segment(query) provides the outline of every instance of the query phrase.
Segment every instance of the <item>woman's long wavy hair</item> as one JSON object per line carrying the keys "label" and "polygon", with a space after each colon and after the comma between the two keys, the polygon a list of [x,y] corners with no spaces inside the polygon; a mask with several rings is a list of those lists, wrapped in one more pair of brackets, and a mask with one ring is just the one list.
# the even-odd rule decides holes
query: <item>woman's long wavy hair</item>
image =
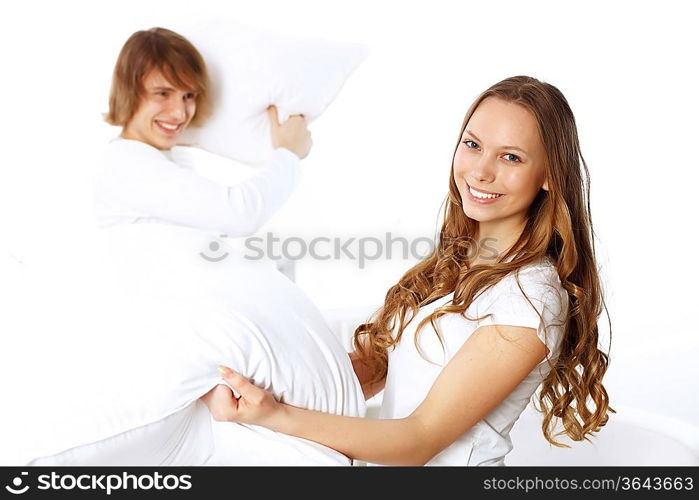
{"label": "woman's long wavy hair", "polygon": [[[589,200],[589,172],[581,153],[574,116],[563,94],[552,85],[527,76],[514,76],[495,84],[480,95],[467,111],[457,141],[455,154],[466,126],[478,105],[487,97],[495,97],[522,106],[531,112],[538,122],[540,136],[547,153],[546,169],[549,191],[540,190],[530,206],[527,223],[517,242],[491,265],[469,265],[468,258],[475,242],[477,222],[466,216],[454,177],[453,159],[443,222],[436,247],[432,254],[412,268],[387,292],[383,306],[366,323],[359,326],[354,334],[354,346],[362,363],[375,369],[371,384],[381,381],[387,375],[389,349],[400,340],[405,328],[420,308],[453,292],[451,303],[439,308],[418,324],[417,332],[429,322],[437,331],[435,320],[448,313],[464,313],[479,293],[492,286],[509,274],[548,256],[554,263],[563,288],[567,291],[568,305],[560,354],[541,386],[538,399],[544,416],[542,430],[546,440],[557,446],[566,447],[554,438],[565,433],[573,440],[580,441],[606,424],[609,412],[613,412],[602,379],[608,367],[608,356],[598,348],[598,319],[605,307],[596,263]],[[563,431],[553,434],[557,421],[553,417],[561,419]],[[417,333],[414,340],[419,351]]]}

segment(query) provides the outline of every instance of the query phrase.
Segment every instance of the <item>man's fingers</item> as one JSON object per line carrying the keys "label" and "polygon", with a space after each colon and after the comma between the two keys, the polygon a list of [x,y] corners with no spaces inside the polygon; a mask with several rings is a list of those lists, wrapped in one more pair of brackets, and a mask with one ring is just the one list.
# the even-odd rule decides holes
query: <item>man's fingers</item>
{"label": "man's fingers", "polygon": [[[278,110],[275,105],[270,105],[267,109],[270,120],[273,126],[277,127],[281,125],[279,121],[278,114]],[[305,114],[293,114],[289,115],[288,119],[292,118],[305,120]]]}
{"label": "man's fingers", "polygon": [[267,108],[268,114],[273,128],[274,127],[279,127],[278,114],[278,112],[276,106],[272,105],[271,105]]}
{"label": "man's fingers", "polygon": [[296,114],[294,115],[290,115],[288,119],[289,122],[294,121],[300,121],[306,124],[305,116],[302,114]]}

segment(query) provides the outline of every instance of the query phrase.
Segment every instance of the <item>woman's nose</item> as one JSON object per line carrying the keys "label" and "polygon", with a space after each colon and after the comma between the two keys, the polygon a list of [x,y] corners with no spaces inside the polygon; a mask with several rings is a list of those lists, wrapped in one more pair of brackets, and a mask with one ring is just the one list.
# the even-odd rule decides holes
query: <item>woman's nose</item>
{"label": "woman's nose", "polygon": [[492,159],[487,155],[481,155],[475,163],[472,166],[470,174],[473,179],[482,182],[490,182],[494,180],[496,167],[495,164],[496,159]]}

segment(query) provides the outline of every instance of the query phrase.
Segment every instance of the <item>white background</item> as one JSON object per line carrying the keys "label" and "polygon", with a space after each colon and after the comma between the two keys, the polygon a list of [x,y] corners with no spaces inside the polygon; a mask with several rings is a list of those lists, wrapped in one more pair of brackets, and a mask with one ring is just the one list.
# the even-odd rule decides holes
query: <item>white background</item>
{"label": "white background", "polygon": [[[349,80],[331,108],[312,125],[315,147],[304,162],[305,180],[288,205],[262,230],[283,237],[383,237],[387,232],[408,238],[431,237],[438,227],[437,213],[446,193],[451,156],[462,119],[471,101],[490,85],[508,76],[527,74],[554,84],[565,94],[576,116],[582,149],[591,173],[592,212],[613,329],[612,362],[607,380],[613,403],[632,405],[693,422],[699,421],[698,331],[695,319],[698,271],[694,260],[696,237],[696,189],[699,184],[697,73],[696,56],[699,39],[690,2],[588,2],[575,5],[559,2],[255,1],[169,1],[69,2],[4,2],[0,26],[0,46],[2,51],[0,197],[3,250],[24,259],[50,251],[53,244],[70,245],[71,233],[89,218],[89,158],[119,131],[103,123],[112,68],[121,45],[134,30],[175,23],[194,14],[226,15],[244,23],[285,33],[367,44],[371,54]],[[297,281],[321,308],[378,306],[387,290],[416,260],[373,260],[361,271],[356,261],[316,261],[306,258],[297,263]]]}

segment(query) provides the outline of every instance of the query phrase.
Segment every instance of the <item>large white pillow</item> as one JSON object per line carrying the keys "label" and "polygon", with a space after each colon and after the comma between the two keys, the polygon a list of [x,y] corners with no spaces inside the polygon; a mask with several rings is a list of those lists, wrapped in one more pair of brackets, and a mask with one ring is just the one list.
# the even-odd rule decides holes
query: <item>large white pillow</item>
{"label": "large white pillow", "polygon": [[[8,461],[16,465],[35,459],[34,465],[98,464],[103,465],[200,465],[213,453],[219,464],[349,464],[345,456],[313,442],[230,423],[216,433],[207,410],[196,409],[196,400],[221,381],[215,366],[228,364],[291,405],[351,416],[362,416],[366,411],[362,393],[344,348],[309,299],[269,261],[249,261],[225,243],[203,232],[170,225],[148,223],[119,226],[99,231],[97,243],[79,242],[72,257],[63,256],[64,271],[44,269],[35,274],[19,316],[25,319],[13,327],[12,335],[19,338],[0,373],[9,376],[2,381],[17,387],[8,410],[15,417],[7,424],[13,434],[2,445],[19,447]],[[10,366],[15,366],[12,373],[3,373]]]}
{"label": "large white pillow", "polygon": [[281,123],[291,114],[304,114],[310,123],[321,114],[334,99],[348,77],[365,58],[369,50],[362,45],[315,39],[303,39],[271,33],[230,21],[199,21],[194,25],[172,26],[175,30],[190,40],[204,57],[211,76],[213,114],[203,127],[188,129],[183,136],[182,143],[200,147],[209,151],[252,165],[263,163],[273,149],[270,137],[270,128],[266,108],[272,104],[277,106]]}

